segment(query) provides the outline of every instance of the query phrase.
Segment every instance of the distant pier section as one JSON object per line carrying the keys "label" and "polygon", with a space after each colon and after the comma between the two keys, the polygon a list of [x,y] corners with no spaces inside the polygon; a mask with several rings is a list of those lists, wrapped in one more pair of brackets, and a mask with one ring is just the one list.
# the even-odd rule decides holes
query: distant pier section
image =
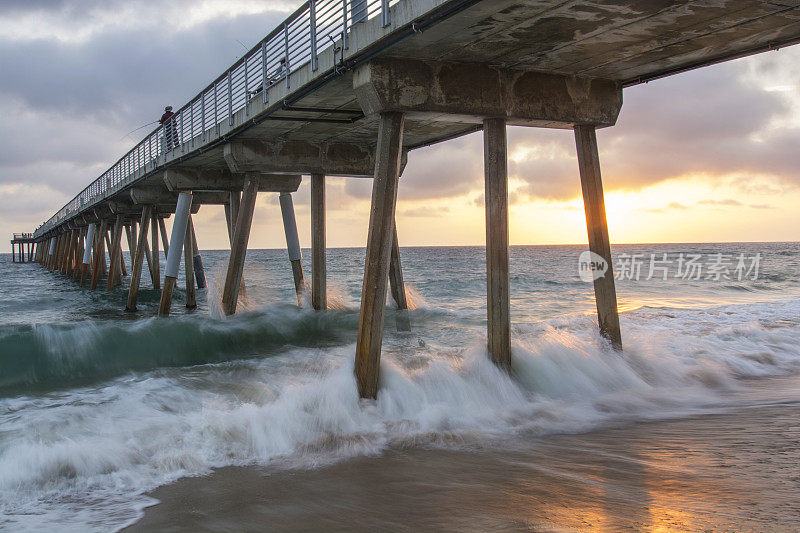
{"label": "distant pier section", "polygon": [[14,233],[10,243],[11,243],[12,261],[21,263],[33,261],[33,255],[34,253],[36,240],[33,233]]}
{"label": "distant pier section", "polygon": [[[608,265],[608,273],[594,280],[599,332],[609,349],[623,349],[616,295],[596,129],[615,126],[622,105],[624,88],[674,74],[800,42],[800,0],[682,0],[637,2],[629,0],[309,0],[38,228],[30,238],[11,241],[20,248],[35,241],[34,261],[96,291],[104,278],[106,290],[114,290],[130,272],[130,285],[119,306],[136,313],[137,295],[145,263],[154,289],[162,291],[158,315],[169,315],[181,262],[186,276],[186,307],[195,306],[195,289],[205,288],[202,260],[192,217],[204,205],[224,205],[231,249],[221,302],[225,315],[235,314],[239,297],[245,293],[244,264],[258,194],[277,194],[298,302],[306,288],[292,196],[307,175],[311,183],[311,306],[322,313],[326,307],[326,260],[325,183],[328,176],[371,180],[372,194],[354,369],[361,397],[377,397],[387,292],[402,315],[395,327],[409,330],[395,212],[400,176],[416,149],[482,131],[484,144],[487,304],[487,354],[501,369],[513,371],[510,318],[507,125],[569,130],[576,145],[575,179],[581,182],[590,250]],[[124,234],[130,251],[128,267],[121,247]],[[169,239],[163,219],[174,216]],[[165,255],[165,270],[160,271],[159,248]]]}

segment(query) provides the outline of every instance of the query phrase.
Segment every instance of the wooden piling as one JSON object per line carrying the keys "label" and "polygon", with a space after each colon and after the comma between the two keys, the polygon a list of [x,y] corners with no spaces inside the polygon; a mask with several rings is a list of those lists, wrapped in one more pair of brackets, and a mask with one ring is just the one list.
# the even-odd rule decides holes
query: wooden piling
{"label": "wooden piling", "polygon": [[79,231],[78,245],[75,256],[73,272],[73,281],[78,282],[80,278],[82,269],[82,261],[84,253],[86,232],[88,231],[88,227],[82,227]]}
{"label": "wooden piling", "polygon": [[191,230],[192,222],[191,214],[189,215],[183,247],[184,251],[185,282],[186,294],[186,308],[192,309],[197,307],[196,302],[193,253],[193,234]]}
{"label": "wooden piling", "polygon": [[132,263],[132,273],[126,307],[126,311],[132,312],[137,310],[137,301],[144,255],[145,245],[147,241],[147,236],[150,225],[150,220],[152,213],[152,207],[148,205],[144,205],[142,212],[140,229],[137,242],[135,246],[136,253]]}
{"label": "wooden piling", "polygon": [[165,261],[168,257],[169,247],[169,242],[167,238],[167,234],[166,230],[165,221],[163,217],[158,217],[158,221],[165,257]]}
{"label": "wooden piling", "polygon": [[161,290],[160,275],[159,239],[158,218],[154,208],[151,220],[151,224],[152,262],[150,263],[151,271],[151,281],[155,290]]}
{"label": "wooden piling", "polygon": [[279,194],[279,202],[280,204],[288,253],[291,265],[296,294],[299,306],[303,305],[303,294],[305,285],[302,264],[302,258],[296,221],[291,193],[285,192]]}
{"label": "wooden piling", "polygon": [[98,231],[96,232],[94,250],[95,250],[92,267],[92,277],[90,285],[91,290],[96,290],[101,274],[101,265],[105,258],[105,240],[104,236],[107,230],[107,220],[102,220]]}
{"label": "wooden piling", "polygon": [[484,148],[486,236],[487,286],[487,308],[488,350],[492,360],[499,367],[509,370],[511,365],[510,341],[509,247],[508,208],[507,144],[505,119],[499,118],[484,119]]}
{"label": "wooden piling", "polygon": [[194,274],[198,289],[205,289],[207,285],[201,256],[197,242],[195,230],[192,218],[190,215],[189,223],[192,239],[192,259],[194,270]]}
{"label": "wooden piling", "polygon": [[[225,205],[225,212],[230,244],[232,250],[234,240],[235,228],[241,201],[241,193],[238,191],[231,191],[229,197],[229,203]],[[244,279],[242,277],[239,290],[239,295],[244,298],[246,298],[246,287]]]}
{"label": "wooden piling", "polygon": [[122,257],[121,245],[124,219],[122,214],[118,214],[115,222],[111,244],[110,265],[110,273],[107,282],[107,290],[112,290],[116,285],[118,280],[121,284],[121,271],[120,266]]}
{"label": "wooden piling", "polygon": [[311,174],[311,213],[312,235],[312,307],[316,310],[325,310],[327,306],[326,283],[326,227],[325,204],[325,176],[321,174]]}
{"label": "wooden piling", "polygon": [[130,261],[133,271],[133,266],[135,258],[136,252],[136,244],[137,234],[134,223],[124,225],[125,233],[129,249]]}
{"label": "wooden piling", "polygon": [[91,260],[91,255],[93,247],[97,245],[95,244],[96,236],[96,224],[90,224],[87,229],[85,240],[81,269],[81,273],[79,285],[83,286],[85,282],[86,276],[90,266]]}
{"label": "wooden piling", "polygon": [[184,191],[179,194],[173,224],[171,238],[168,245],[169,249],[165,271],[165,275],[159,308],[159,316],[164,317],[169,315],[172,301],[172,297],[177,279],[181,253],[182,253],[188,224],[188,219],[191,209],[192,195],[191,191]]}
{"label": "wooden piling", "polygon": [[594,280],[594,286],[600,333],[610,341],[615,349],[622,350],[622,345],[609,236],[605,208],[595,127],[591,125],[576,125],[574,128],[581,181],[590,251],[602,257],[608,268],[603,276]]}
{"label": "wooden piling", "polygon": [[411,331],[406,294],[399,251],[399,244],[397,236],[396,222],[394,223],[393,238],[390,262],[389,277],[390,291],[397,307],[396,324],[397,331]]}
{"label": "wooden piling", "polygon": [[360,397],[365,398],[377,398],[385,302],[391,253],[397,192],[402,146],[404,114],[396,112],[381,113],[378,134],[375,172],[371,205],[358,333],[355,358],[355,371]]}
{"label": "wooden piling", "polygon": [[[223,293],[222,308],[225,315],[235,314],[237,304],[252,221],[258,190],[257,178],[249,177],[246,179],[241,204],[238,209],[238,214],[234,228],[234,234]],[[233,215],[233,205],[231,210]]]}

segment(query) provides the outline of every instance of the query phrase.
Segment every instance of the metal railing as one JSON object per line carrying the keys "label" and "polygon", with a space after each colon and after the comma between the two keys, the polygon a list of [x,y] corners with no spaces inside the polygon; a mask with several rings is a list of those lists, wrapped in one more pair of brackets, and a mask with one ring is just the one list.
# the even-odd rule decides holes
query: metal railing
{"label": "metal railing", "polygon": [[348,30],[356,24],[380,16],[384,27],[391,25],[390,7],[401,0],[308,0],[228,69],[176,112],[166,124],[160,125],[35,231],[36,238],[135,180],[137,174],[149,164],[157,165],[159,156],[172,149],[192,150],[195,137],[199,135],[204,143],[210,128],[218,134],[219,125],[225,121],[233,125],[233,116],[254,98],[260,97],[268,104],[268,88],[282,82],[290,89],[291,74],[310,63],[312,71],[317,71],[319,53],[340,41],[341,47],[348,48]]}

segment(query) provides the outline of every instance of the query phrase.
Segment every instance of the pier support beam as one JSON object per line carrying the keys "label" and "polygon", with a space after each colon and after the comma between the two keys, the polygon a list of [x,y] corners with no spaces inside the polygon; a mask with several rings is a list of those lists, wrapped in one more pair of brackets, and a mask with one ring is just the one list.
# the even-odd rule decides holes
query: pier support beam
{"label": "pier support beam", "polygon": [[151,251],[152,257],[150,265],[150,273],[154,290],[161,290],[160,273],[159,240],[158,218],[154,209],[153,211],[151,221],[151,239],[152,247]]}
{"label": "pier support beam", "polygon": [[137,310],[137,306],[138,290],[140,285],[141,273],[144,260],[144,252],[147,241],[147,237],[150,226],[150,218],[152,214],[152,207],[146,204],[143,208],[140,229],[137,242],[135,248],[135,255],[132,264],[132,273],[126,307],[126,311],[132,312]]}
{"label": "pier support beam", "polygon": [[[222,300],[222,310],[225,315],[235,314],[236,309],[251,226],[258,191],[257,180],[252,177],[248,177],[245,183],[234,231]],[[233,215],[233,205],[230,213]]]}
{"label": "pier support beam", "polygon": [[172,301],[172,297],[176,283],[178,274],[180,260],[188,225],[188,220],[191,208],[192,199],[192,195],[191,191],[182,191],[178,197],[167,259],[165,270],[165,275],[158,314],[159,316],[164,317],[169,315]]}
{"label": "pier support beam", "polygon": [[397,236],[396,222],[395,220],[393,235],[392,248],[390,262],[389,277],[390,291],[397,307],[396,324],[396,330],[406,332],[411,330],[405,289],[399,250],[399,244]]}
{"label": "pier support beam", "polygon": [[196,302],[194,270],[193,251],[194,247],[193,243],[192,218],[190,213],[188,218],[184,243],[184,253],[185,281],[186,297],[186,308],[193,309],[197,307]]}
{"label": "pier support beam", "polygon": [[202,259],[197,242],[195,229],[190,215],[189,226],[191,231],[192,243],[192,250],[194,273],[198,289],[205,289],[207,285]]}
{"label": "pier support beam", "polygon": [[102,263],[105,259],[105,237],[107,230],[107,224],[106,220],[102,220],[99,229],[96,234],[96,241],[94,247],[94,255],[92,269],[92,277],[90,287],[93,291],[96,289],[101,275]]}
{"label": "pier support beam", "polygon": [[52,237],[49,240],[48,251],[47,256],[46,254],[44,265],[46,268],[50,268],[51,263],[55,252],[56,244],[56,239]]}
{"label": "pier support beam", "polygon": [[510,369],[510,336],[509,255],[507,150],[505,119],[499,118],[484,119],[484,148],[486,235],[488,351],[493,362],[502,369]]}
{"label": "pier support beam", "polygon": [[621,349],[622,345],[609,236],[605,209],[595,125],[576,125],[574,128],[587,227],[590,251],[602,257],[608,267],[603,276],[594,280],[594,286],[600,333],[609,340],[615,349]]}
{"label": "pier support beam", "polygon": [[304,286],[304,276],[302,266],[302,259],[298,233],[294,211],[291,193],[286,192],[279,195],[279,200],[287,245],[287,249],[291,265],[296,294],[299,306],[302,306]]}
{"label": "pier support beam", "polygon": [[164,250],[165,260],[168,258],[169,246],[169,242],[167,238],[167,234],[166,229],[165,222],[164,218],[159,217],[158,220],[160,233]]}
{"label": "pier support beam", "polygon": [[366,253],[366,257],[355,359],[355,371],[359,393],[362,398],[377,398],[385,303],[393,237],[397,189],[401,162],[404,115],[398,112],[387,112],[380,115],[375,168]]}
{"label": "pier support beam", "polygon": [[[229,195],[229,203],[225,205],[225,212],[230,244],[232,250],[234,240],[235,228],[241,204],[241,191],[232,191]],[[239,289],[239,295],[246,298],[246,285],[244,279],[242,278]]]}
{"label": "pier support beam", "polygon": [[83,286],[91,263],[91,255],[94,245],[95,247],[96,225],[93,223],[88,226],[86,235],[81,268],[80,286]]}
{"label": "pier support beam", "polygon": [[325,310],[327,306],[326,283],[326,231],[325,208],[325,174],[311,174],[311,208],[312,240],[312,282],[311,295],[312,307],[316,310]]}
{"label": "pier support beam", "polygon": [[122,258],[122,252],[121,247],[124,218],[123,214],[118,214],[114,226],[111,244],[110,265],[110,271],[107,282],[107,290],[112,290],[118,283],[121,284],[122,280],[121,264]]}

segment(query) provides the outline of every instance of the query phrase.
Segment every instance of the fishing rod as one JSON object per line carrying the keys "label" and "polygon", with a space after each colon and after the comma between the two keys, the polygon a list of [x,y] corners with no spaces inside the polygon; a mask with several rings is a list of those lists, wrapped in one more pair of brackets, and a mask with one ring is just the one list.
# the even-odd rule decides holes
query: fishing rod
{"label": "fishing rod", "polygon": [[159,122],[159,120],[155,120],[151,122],[150,122],[139,127],[129,132],[121,137],[120,140],[124,139],[124,138],[133,133],[148,126],[152,125],[158,122]]}

